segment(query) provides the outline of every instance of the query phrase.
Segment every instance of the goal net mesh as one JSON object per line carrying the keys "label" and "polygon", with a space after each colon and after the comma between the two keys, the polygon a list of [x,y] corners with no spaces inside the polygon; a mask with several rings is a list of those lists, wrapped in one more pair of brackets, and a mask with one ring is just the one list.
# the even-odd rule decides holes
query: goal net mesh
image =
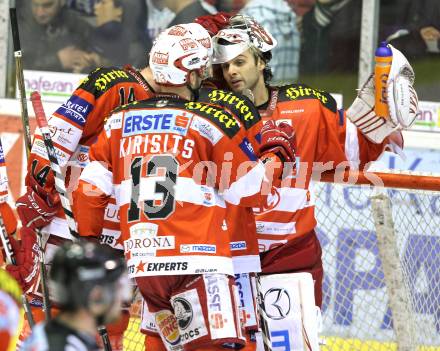
{"label": "goal net mesh", "polygon": [[[379,189],[363,185],[324,183],[315,183],[317,231],[323,250],[324,274],[323,291],[323,327],[322,336],[325,343],[321,350],[440,350],[440,190],[423,191],[414,189],[381,188],[380,192],[389,200],[390,206],[382,213],[373,212],[373,197]],[[124,341],[124,350],[144,350],[144,337],[139,331],[140,302],[132,306],[132,316]],[[412,178],[412,184],[419,184],[417,178]]]}

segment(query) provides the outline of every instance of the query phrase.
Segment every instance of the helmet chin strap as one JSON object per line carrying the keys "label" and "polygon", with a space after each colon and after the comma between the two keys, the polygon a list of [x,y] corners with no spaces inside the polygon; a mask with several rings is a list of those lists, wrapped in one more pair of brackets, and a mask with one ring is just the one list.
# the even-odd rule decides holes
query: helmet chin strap
{"label": "helmet chin strap", "polygon": [[200,86],[197,88],[192,88],[190,84],[187,85],[187,86],[190,91],[192,95],[192,101],[198,101],[200,95],[199,90],[200,92]]}
{"label": "helmet chin strap", "polygon": [[200,96],[200,91],[202,84],[202,79],[199,75],[197,72],[197,74],[200,79],[200,83],[198,87],[197,88],[193,88],[191,85],[191,83],[189,77],[188,78],[187,88],[189,89],[192,95],[192,101],[198,101]]}

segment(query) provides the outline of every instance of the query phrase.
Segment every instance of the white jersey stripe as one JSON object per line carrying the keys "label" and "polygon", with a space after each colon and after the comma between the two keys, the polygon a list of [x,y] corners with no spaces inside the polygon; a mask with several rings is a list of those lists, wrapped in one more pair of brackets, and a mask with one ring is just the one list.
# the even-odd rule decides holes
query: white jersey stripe
{"label": "white jersey stripe", "polygon": [[[187,202],[208,207],[217,206],[224,208],[226,207],[224,199],[218,194],[217,190],[212,187],[197,184],[192,178],[182,177],[178,177],[174,189],[174,196],[176,201]],[[150,200],[162,200],[162,194],[155,193],[155,188],[158,181],[163,181],[165,177],[149,177],[140,179],[140,187],[139,201]],[[115,185],[115,193],[117,204],[121,206],[130,202],[131,200],[131,190],[132,184],[131,180],[125,180],[119,185]]]}
{"label": "white jersey stripe", "polygon": [[93,161],[88,164],[88,167],[84,168],[83,172],[81,173],[80,180],[83,180],[97,187],[101,190],[107,195],[111,195],[113,191],[113,176],[112,172],[102,165],[102,163],[97,161]]}
{"label": "white jersey stripe", "polygon": [[255,167],[246,174],[231,184],[229,188],[224,191],[223,194],[225,200],[234,205],[238,205],[240,203],[241,199],[259,193],[261,190],[262,184],[265,177],[265,168],[262,162],[255,162]]}

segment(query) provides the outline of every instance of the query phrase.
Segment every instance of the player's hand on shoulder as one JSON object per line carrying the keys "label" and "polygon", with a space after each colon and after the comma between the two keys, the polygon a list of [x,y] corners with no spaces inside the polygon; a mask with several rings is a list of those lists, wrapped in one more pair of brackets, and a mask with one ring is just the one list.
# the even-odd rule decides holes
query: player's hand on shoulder
{"label": "player's hand on shoulder", "polygon": [[296,143],[294,130],[289,124],[282,122],[277,125],[274,120],[268,120],[261,129],[261,142],[259,152],[259,157],[261,158],[270,153],[277,155],[282,162],[295,162],[296,157],[295,156]]}

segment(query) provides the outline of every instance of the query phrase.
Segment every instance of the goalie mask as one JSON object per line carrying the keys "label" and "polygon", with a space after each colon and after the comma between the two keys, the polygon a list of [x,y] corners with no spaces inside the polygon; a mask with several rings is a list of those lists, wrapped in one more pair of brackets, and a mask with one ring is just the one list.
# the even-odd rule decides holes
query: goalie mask
{"label": "goalie mask", "polygon": [[[109,315],[115,308],[121,308],[115,303],[119,300],[123,302],[131,300],[131,286],[128,279],[124,260],[116,255],[111,248],[90,242],[69,242],[58,249],[55,253],[50,272],[49,283],[49,289],[51,297],[55,303],[65,311],[76,311],[82,308],[89,310],[95,309],[98,304],[101,311],[95,317],[99,324],[103,323],[114,317]],[[92,292],[99,288],[99,297],[91,298]]]}
{"label": "goalie mask", "polygon": [[278,45],[276,40],[270,33],[251,17],[242,15],[236,15],[231,18],[229,27],[221,30],[213,37],[214,49],[213,64],[219,64],[227,62],[233,59],[248,49],[253,47],[258,51],[262,53],[269,52]]}
{"label": "goalie mask", "polygon": [[196,71],[202,80],[210,77],[211,69],[212,43],[208,33],[203,27],[195,23],[171,26],[157,37],[150,52],[149,61],[149,65],[153,73],[154,80],[157,84],[179,86],[187,85],[190,72]]}

